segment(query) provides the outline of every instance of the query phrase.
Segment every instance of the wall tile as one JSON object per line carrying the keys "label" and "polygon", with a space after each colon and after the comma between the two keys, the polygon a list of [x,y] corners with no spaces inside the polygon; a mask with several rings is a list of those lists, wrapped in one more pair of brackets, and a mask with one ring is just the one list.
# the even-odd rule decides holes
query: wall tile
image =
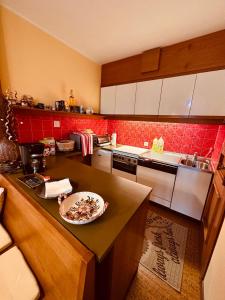
{"label": "wall tile", "polygon": [[225,141],[225,125],[220,125],[219,128],[215,142],[214,146],[214,150],[212,156],[212,161],[215,169],[216,169],[220,155],[222,148],[222,146]]}
{"label": "wall tile", "polygon": [[[15,122],[18,140],[20,142],[35,142],[44,137],[48,137],[52,136],[56,139],[68,138],[69,134],[74,131],[78,131],[90,128],[97,134],[101,135],[101,134],[117,132],[117,142],[123,144],[141,147],[144,147],[144,143],[145,141],[149,142],[149,147],[151,147],[153,139],[162,136],[165,142],[165,150],[189,154],[196,152],[200,155],[206,155],[211,147],[215,148],[212,156],[215,163],[218,159],[222,144],[225,138],[225,126],[212,125],[171,123],[148,122],[116,120],[101,120],[87,119],[63,116],[59,116],[50,112],[48,114],[40,112],[40,114],[30,115],[20,113],[15,116]],[[58,120],[62,123],[60,128],[53,128],[53,120]]]}
{"label": "wall tile", "polygon": [[108,129],[109,133],[116,132],[117,136],[118,143],[131,145],[140,147],[144,147],[144,141],[148,141],[151,147],[154,138],[162,136],[164,140],[165,144],[164,148],[168,151],[172,151],[189,154],[193,154],[193,152],[198,152],[199,155],[204,155],[208,152],[210,148],[214,146],[219,126],[217,125],[210,125],[188,124],[167,123],[149,122],[125,121],[117,120],[109,121]]}
{"label": "wall tile", "polygon": [[[17,136],[19,142],[33,142],[44,137],[48,137],[52,136],[56,139],[64,139],[68,138],[70,133],[74,131],[78,131],[83,130],[88,128],[92,129],[95,133],[100,135],[108,132],[108,120],[102,120],[86,119],[71,117],[57,116],[57,114],[52,114],[50,111],[48,114],[40,112],[40,114],[30,115],[25,114],[21,113],[15,115],[15,124]],[[61,128],[54,128],[53,123],[54,119],[61,122]]]}

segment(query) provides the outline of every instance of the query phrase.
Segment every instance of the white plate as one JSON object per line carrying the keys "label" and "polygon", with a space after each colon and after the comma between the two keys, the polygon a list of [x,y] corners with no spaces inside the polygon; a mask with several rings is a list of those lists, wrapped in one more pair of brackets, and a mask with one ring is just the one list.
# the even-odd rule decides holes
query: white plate
{"label": "white plate", "polygon": [[[73,224],[80,225],[89,223],[93,221],[102,215],[105,211],[108,205],[107,201],[106,204],[100,195],[90,192],[78,192],[71,195],[63,201],[59,200],[58,201],[60,205],[59,212],[61,217],[67,222]],[[78,206],[81,202],[82,201],[87,199],[89,198],[94,199],[97,203],[98,207],[96,212],[94,212],[92,216],[88,219],[82,220],[71,220],[69,219],[65,216],[71,207],[78,207]]]}

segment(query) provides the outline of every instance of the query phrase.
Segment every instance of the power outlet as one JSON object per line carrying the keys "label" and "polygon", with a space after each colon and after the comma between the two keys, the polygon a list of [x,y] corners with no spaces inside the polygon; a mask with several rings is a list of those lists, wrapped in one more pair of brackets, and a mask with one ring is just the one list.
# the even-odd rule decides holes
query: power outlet
{"label": "power outlet", "polygon": [[56,128],[60,128],[60,121],[55,121],[54,119],[54,127]]}
{"label": "power outlet", "polygon": [[144,142],[144,146],[148,147],[149,143],[148,142]]}

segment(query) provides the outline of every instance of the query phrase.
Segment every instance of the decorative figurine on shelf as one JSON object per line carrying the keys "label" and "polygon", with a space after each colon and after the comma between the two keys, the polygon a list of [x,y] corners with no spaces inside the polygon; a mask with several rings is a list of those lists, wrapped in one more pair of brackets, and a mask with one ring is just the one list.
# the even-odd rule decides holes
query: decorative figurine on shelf
{"label": "decorative figurine on shelf", "polygon": [[5,94],[5,98],[4,98],[0,88],[0,164],[2,163],[9,162],[13,162],[17,160],[19,156],[19,153],[17,143],[13,141],[15,141],[15,134],[14,134],[12,129],[14,128],[14,119],[12,113],[11,106],[12,104],[13,94],[7,90]]}
{"label": "decorative figurine on shelf", "polygon": [[86,114],[93,114],[94,112],[93,108],[91,107],[87,107],[86,112]]}
{"label": "decorative figurine on shelf", "polygon": [[33,97],[29,95],[23,95],[21,99],[21,104],[22,106],[33,107],[34,105],[33,101]]}

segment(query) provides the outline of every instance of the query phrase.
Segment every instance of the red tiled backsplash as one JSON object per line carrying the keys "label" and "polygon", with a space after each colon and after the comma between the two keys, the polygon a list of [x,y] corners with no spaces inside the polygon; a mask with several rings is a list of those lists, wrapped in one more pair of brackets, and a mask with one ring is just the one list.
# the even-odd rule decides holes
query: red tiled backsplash
{"label": "red tiled backsplash", "polygon": [[198,151],[198,154],[203,156],[207,154],[210,148],[214,146],[219,126],[217,125],[208,125],[190,124],[170,123],[148,122],[130,121],[114,120],[109,122],[108,129],[109,133],[116,132],[117,134],[117,141],[122,144],[131,145],[140,147],[144,147],[144,143],[145,141],[149,142],[149,146],[151,147],[153,139],[156,137],[158,138],[163,137],[165,143],[164,150],[182,153],[191,154]]}
{"label": "red tiled backsplash", "polygon": [[[28,142],[36,142],[45,137],[53,137],[56,139],[63,139],[68,138],[69,134],[73,131],[87,129],[85,128],[90,128],[97,134],[103,134],[107,133],[108,129],[108,124],[107,120],[84,119],[78,118],[57,116],[56,114],[35,115],[17,114],[15,117],[16,129],[18,141],[21,143]],[[61,125],[60,128],[53,127],[53,120],[60,121]]]}
{"label": "red tiled backsplash", "polygon": [[[52,136],[56,139],[66,139],[72,131],[90,128],[97,134],[111,133],[116,132],[117,134],[117,142],[123,144],[141,147],[144,147],[144,143],[146,140],[151,148],[153,138],[162,136],[165,142],[164,150],[192,154],[195,152],[202,156],[206,155],[210,148],[211,147],[215,148],[213,155],[213,160],[218,160],[220,150],[225,137],[225,126],[213,125],[186,124],[174,123],[145,122],[141,121],[106,120],[86,119],[72,117],[62,116],[55,114],[42,114],[41,111],[39,115],[29,115],[20,113],[15,116],[18,140],[20,142],[35,142],[43,138]],[[53,128],[53,122],[55,120],[62,122],[60,128]]]}
{"label": "red tiled backsplash", "polygon": [[225,140],[225,125],[220,125],[222,126],[219,126],[218,132],[215,143],[214,147],[214,151],[212,157],[212,161],[216,169],[217,166],[217,163],[219,159],[221,150],[222,148],[222,146]]}

